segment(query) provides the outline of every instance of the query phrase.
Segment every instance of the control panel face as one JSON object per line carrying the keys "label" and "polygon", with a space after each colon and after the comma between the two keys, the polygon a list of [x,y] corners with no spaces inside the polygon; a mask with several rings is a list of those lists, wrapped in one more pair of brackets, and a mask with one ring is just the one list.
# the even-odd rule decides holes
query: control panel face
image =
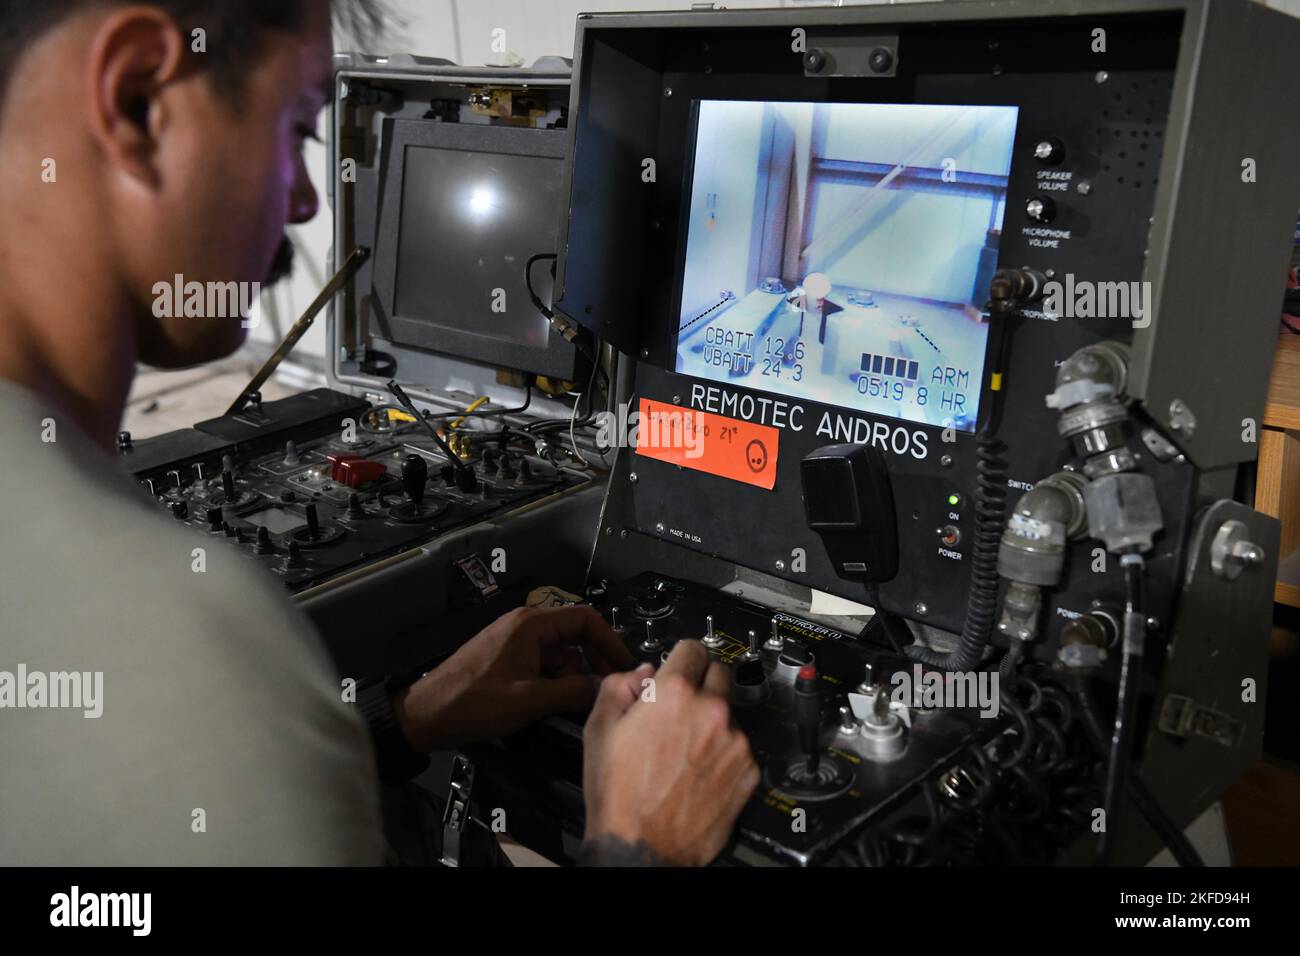
{"label": "control panel face", "polygon": [[1017,114],[1016,107],[875,103],[805,103],[703,100],[696,105],[686,250],[676,342],[676,373],[870,414],[972,432],[977,416],[988,329],[982,317],[1001,239]]}
{"label": "control panel face", "polygon": [[[128,465],[139,454],[139,481],[176,520],[240,548],[295,593],[415,547],[452,530],[472,524],[585,483],[584,475],[542,459],[516,444],[481,443],[474,453],[454,467],[422,426],[324,389],[305,396],[266,404],[265,409],[199,424],[200,436],[229,436],[231,442],[196,442],[191,429],[140,442],[124,452]],[[294,414],[306,398],[331,399],[341,412],[310,417]]]}
{"label": "control panel face", "polygon": [[[1108,69],[1097,70],[1082,29],[992,25],[988,38],[946,27],[899,32],[899,73],[890,79],[814,78],[771,70],[740,74],[701,66],[727,62],[729,40],[717,35],[667,79],[658,122],[657,179],[646,266],[665,278],[652,284],[631,406],[642,426],[627,456],[624,526],[658,539],[864,603],[956,633],[964,623],[980,495],[1001,492],[1008,508],[1037,481],[1076,461],[1046,401],[1060,364],[1084,345],[1106,340],[1128,342],[1152,303],[1142,280],[1176,60],[1177,21],[1115,23]],[[891,478],[899,541],[898,573],[869,598],[862,585],[837,573],[801,507],[800,460],[825,445],[866,444],[883,454]],[[1150,559],[1152,604],[1163,608],[1177,585],[1177,550],[1192,509],[1190,467],[1142,458],[1166,506],[1164,535]],[[1119,583],[1119,567],[1103,564],[1047,596],[1045,638],[1034,652],[1050,655],[1061,626]],[[1023,267],[1047,276],[1050,294],[992,325],[987,307],[994,271]],[[1001,411],[996,445],[980,444],[977,430],[995,407]],[[1090,543],[1079,542],[1067,560],[1085,569],[1097,563]],[[1079,51],[1054,62],[1032,52],[1046,45]]]}
{"label": "control panel face", "polygon": [[[990,719],[991,696],[981,703],[974,692],[963,706],[930,707],[918,686],[910,698],[901,689],[915,669],[905,657],[871,648],[849,633],[664,575],[647,574],[603,588],[590,596],[638,660],[660,665],[680,639],[702,640],[713,659],[729,665],[731,715],[748,738],[763,779],[738,820],[733,857],[744,862],[766,861],[797,865],[823,864],[848,833],[895,807],[898,794],[946,764],[971,743],[993,733],[1006,720]],[[558,718],[532,729],[507,746],[525,748],[531,756],[550,755],[580,739],[579,729]],[[581,761],[554,759],[552,767],[570,766],[579,784]]]}

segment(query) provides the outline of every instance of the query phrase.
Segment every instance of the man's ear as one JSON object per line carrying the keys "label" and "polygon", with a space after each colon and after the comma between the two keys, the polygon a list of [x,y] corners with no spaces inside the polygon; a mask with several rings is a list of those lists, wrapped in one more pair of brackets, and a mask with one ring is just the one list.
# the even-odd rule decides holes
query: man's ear
{"label": "man's ear", "polygon": [[157,185],[158,173],[154,162],[158,139],[169,123],[161,94],[168,85],[182,79],[185,63],[185,42],[180,28],[163,10],[143,6],[115,10],[97,27],[90,47],[89,78],[92,88],[91,133],[111,163],[128,175],[148,185]]}

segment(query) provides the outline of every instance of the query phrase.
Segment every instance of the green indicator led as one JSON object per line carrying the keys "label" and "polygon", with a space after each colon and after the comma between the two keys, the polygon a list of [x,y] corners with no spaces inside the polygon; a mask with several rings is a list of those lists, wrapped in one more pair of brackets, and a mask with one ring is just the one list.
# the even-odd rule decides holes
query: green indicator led
{"label": "green indicator led", "polygon": [[947,501],[950,506],[955,507],[960,504],[961,498],[959,494],[954,493],[949,495]]}

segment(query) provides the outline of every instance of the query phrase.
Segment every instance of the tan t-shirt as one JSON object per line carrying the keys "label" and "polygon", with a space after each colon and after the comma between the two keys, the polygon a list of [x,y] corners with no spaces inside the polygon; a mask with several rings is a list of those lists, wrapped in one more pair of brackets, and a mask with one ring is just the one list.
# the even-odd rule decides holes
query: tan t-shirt
{"label": "tan t-shirt", "polygon": [[112,455],[94,446],[76,426],[26,390],[0,378],[0,808],[0,865],[272,864],[378,864],[383,852],[373,760],[364,725],[342,698],[338,679],[317,635],[272,583],[230,542],[182,526],[159,509]]}

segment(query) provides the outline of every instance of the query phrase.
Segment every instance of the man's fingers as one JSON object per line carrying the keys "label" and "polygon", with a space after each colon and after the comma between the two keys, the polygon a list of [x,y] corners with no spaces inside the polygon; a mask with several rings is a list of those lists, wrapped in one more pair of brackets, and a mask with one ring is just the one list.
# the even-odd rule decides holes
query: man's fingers
{"label": "man's fingers", "polygon": [[730,667],[715,660],[709,664],[702,688],[707,692],[719,695],[725,699],[729,697],[731,680]]}
{"label": "man's fingers", "polygon": [[558,713],[586,711],[597,697],[600,683],[593,675],[581,674],[527,682],[520,695],[529,722]]}
{"label": "man's fingers", "polygon": [[540,610],[530,619],[529,624],[544,648],[565,644],[581,646],[593,670],[602,675],[628,669],[633,665],[634,659],[622,641],[595,609],[587,605],[573,606]]}
{"label": "man's fingers", "polygon": [[567,646],[555,648],[553,652],[544,652],[542,668],[543,676],[551,678],[583,673],[582,663],[583,655],[579,648]]}
{"label": "man's fingers", "polygon": [[673,648],[667,660],[659,670],[658,676],[663,679],[673,675],[683,675],[693,686],[700,686],[709,668],[710,659],[707,650],[701,642],[694,640],[681,640]]}
{"label": "man's fingers", "polygon": [[655,672],[651,664],[643,664],[634,670],[607,676],[600,684],[600,690],[585,729],[585,733],[598,734],[625,714],[630,707],[638,700],[642,691],[642,682]]}

